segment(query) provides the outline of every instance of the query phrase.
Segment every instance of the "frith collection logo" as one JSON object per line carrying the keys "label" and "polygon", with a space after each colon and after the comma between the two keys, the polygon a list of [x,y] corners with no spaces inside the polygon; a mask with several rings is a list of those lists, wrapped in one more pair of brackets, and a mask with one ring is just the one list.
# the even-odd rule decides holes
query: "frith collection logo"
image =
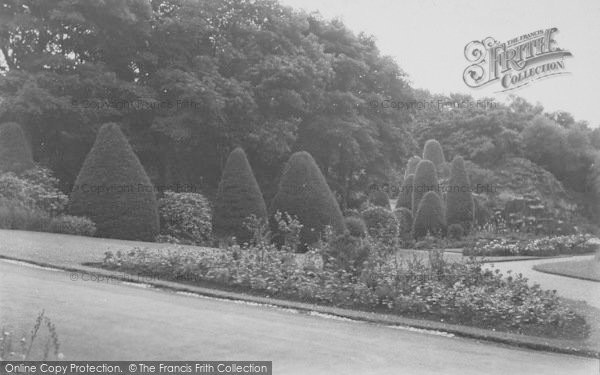
{"label": "frith collection logo", "polygon": [[512,39],[504,43],[500,43],[491,37],[486,38],[481,41],[473,41],[466,45],[464,52],[466,59],[472,64],[467,67],[463,74],[463,80],[469,87],[478,88],[498,81],[503,89],[498,91],[507,91],[522,87],[539,79],[568,73],[565,69],[565,58],[573,56],[569,51],[559,48],[553,37],[558,31],[557,27],[544,30],[539,30]]}

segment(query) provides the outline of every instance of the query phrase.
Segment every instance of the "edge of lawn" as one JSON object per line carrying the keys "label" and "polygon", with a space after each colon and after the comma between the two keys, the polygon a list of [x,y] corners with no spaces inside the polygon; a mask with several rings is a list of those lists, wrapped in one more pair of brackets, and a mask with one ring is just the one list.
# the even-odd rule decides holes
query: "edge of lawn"
{"label": "edge of lawn", "polygon": [[319,313],[353,320],[390,326],[394,326],[447,333],[457,336],[524,348],[600,359],[600,349],[588,345],[583,341],[548,338],[496,331],[475,327],[440,322],[429,320],[408,318],[396,315],[355,310],[300,302],[235,292],[219,289],[209,288],[163,280],[148,280],[140,281],[135,279],[135,275],[127,273],[82,265],[67,265],[21,259],[15,257],[0,255],[0,259],[25,263],[47,268],[60,269],[66,271],[105,277],[112,280],[151,286],[155,288],[176,292],[184,292],[223,300],[248,302],[278,308],[291,309],[307,313]]}
{"label": "edge of lawn", "polygon": [[592,277],[578,275],[571,273],[559,270],[553,269],[549,269],[554,265],[558,263],[563,263],[575,261],[576,260],[569,260],[569,261],[550,263],[546,263],[533,266],[533,269],[539,272],[554,275],[572,278],[582,280],[594,282],[600,282],[600,278],[596,278]]}

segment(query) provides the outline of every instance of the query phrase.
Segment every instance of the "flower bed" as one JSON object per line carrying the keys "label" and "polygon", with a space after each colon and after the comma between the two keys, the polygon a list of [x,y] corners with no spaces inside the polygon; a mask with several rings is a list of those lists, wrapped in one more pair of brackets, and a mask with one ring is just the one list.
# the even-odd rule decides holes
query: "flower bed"
{"label": "flower bed", "polygon": [[578,234],[576,235],[545,237],[528,240],[514,240],[502,238],[491,239],[479,239],[472,245],[464,248],[463,254],[469,256],[555,256],[563,254],[581,254],[592,253],[598,249],[598,245],[591,242],[593,236]]}
{"label": "flower bed", "polygon": [[433,319],[446,322],[549,337],[582,338],[588,335],[589,328],[584,319],[563,304],[554,291],[544,291],[538,286],[529,286],[524,277],[504,277],[499,273],[484,269],[479,262],[447,263],[439,252],[432,252],[428,263],[415,260],[402,263],[391,261],[389,257],[374,251],[359,272],[333,266],[326,262],[323,267],[321,252],[315,250],[303,255],[304,262],[297,262],[294,255],[269,245],[261,245],[248,248],[233,247],[220,251],[199,251],[176,248],[164,250],[136,249],[126,254],[107,253],[103,267],[148,276],[240,291],[319,304],[390,313],[411,317]]}

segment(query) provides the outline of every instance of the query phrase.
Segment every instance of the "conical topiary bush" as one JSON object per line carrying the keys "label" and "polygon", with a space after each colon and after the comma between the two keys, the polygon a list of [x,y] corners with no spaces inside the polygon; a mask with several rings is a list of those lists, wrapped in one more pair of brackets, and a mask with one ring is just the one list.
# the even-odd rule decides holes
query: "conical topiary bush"
{"label": "conical topiary bush", "polygon": [[267,209],[260,189],[244,151],[239,147],[230,153],[223,171],[214,206],[212,222],[214,234],[220,238],[235,236],[239,243],[247,242],[252,239],[252,235],[246,225],[248,218],[253,215],[260,220],[267,220]]}
{"label": "conical topiary bush", "polygon": [[399,193],[397,202],[396,206],[397,208],[404,207],[412,211],[412,199],[414,179],[414,174],[409,174],[405,179],[402,185]]}
{"label": "conical topiary bush", "polygon": [[153,241],[159,231],[159,220],[157,204],[154,188],[144,169],[118,125],[111,123],[101,126],[94,144],[85,160],[77,178],[70,198],[69,211],[72,215],[89,217],[96,225],[97,229],[96,236],[132,240]]}
{"label": "conical topiary bush", "polygon": [[450,178],[448,184],[446,200],[446,215],[448,225],[459,224],[467,231],[471,228],[474,218],[474,205],[473,198],[470,187],[470,181],[465,169],[463,157],[458,156],[453,159],[451,169]]}
{"label": "conical topiary bush", "polygon": [[435,166],[431,161],[424,159],[419,162],[417,167],[413,183],[412,198],[412,206],[413,216],[415,216],[421,198],[429,191],[433,191],[437,192],[439,190],[437,174]]}
{"label": "conical topiary bush", "polygon": [[436,139],[431,139],[425,142],[423,153],[423,159],[429,160],[433,162],[436,168],[440,168],[445,162],[444,154],[441,145]]}
{"label": "conical topiary bush", "polygon": [[0,172],[12,172],[19,173],[34,167],[34,163],[30,146],[20,125],[13,122],[9,122],[0,125]]}
{"label": "conical topiary bush", "polygon": [[429,234],[434,235],[443,234],[446,228],[446,224],[444,216],[444,209],[441,199],[438,194],[432,191],[428,191],[423,197],[419,203],[413,225],[413,235],[416,240]]}
{"label": "conical topiary bush", "polygon": [[309,153],[302,151],[292,155],[285,167],[279,183],[279,189],[273,200],[271,208],[271,215],[278,211],[287,213],[298,218],[303,227],[300,234],[300,242],[303,247],[316,242],[322,234],[324,228],[329,225],[337,233],[342,233],[345,229],[343,217],[338,204],[325,179],[313,158]]}
{"label": "conical topiary bush", "polygon": [[408,160],[407,164],[404,176],[405,176],[405,180],[409,175],[416,173],[416,168],[418,164],[422,159],[418,156],[413,156]]}

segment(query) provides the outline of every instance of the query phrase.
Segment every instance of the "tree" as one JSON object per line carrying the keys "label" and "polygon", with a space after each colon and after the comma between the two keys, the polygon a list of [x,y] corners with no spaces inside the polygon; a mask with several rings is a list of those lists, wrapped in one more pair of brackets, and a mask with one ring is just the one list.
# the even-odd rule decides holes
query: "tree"
{"label": "tree", "polygon": [[416,168],[420,160],[422,159],[418,156],[413,156],[408,160],[405,172],[405,178],[412,174],[414,174],[416,170]]}
{"label": "tree", "polygon": [[435,165],[429,160],[424,159],[419,162],[416,170],[413,184],[412,197],[412,206],[413,216],[415,216],[417,209],[422,198],[427,192],[432,191],[439,192],[437,174]]}
{"label": "tree", "polygon": [[439,235],[444,233],[446,228],[446,224],[444,216],[444,211],[442,201],[438,194],[432,191],[428,191],[423,197],[419,204],[416,215],[414,219],[413,230],[413,235],[416,240],[427,235],[428,233],[432,235]]}
{"label": "tree", "polygon": [[425,142],[423,153],[423,159],[429,160],[433,162],[436,168],[440,168],[445,162],[444,154],[442,148],[440,144],[436,139],[430,139]]}
{"label": "tree", "polygon": [[401,208],[399,207],[404,207],[412,211],[412,200],[414,179],[415,175],[410,173],[405,179],[402,184],[400,192],[398,196],[396,207]]}
{"label": "tree", "polygon": [[405,207],[400,207],[395,210],[394,213],[397,219],[398,223],[399,231],[399,235],[402,240],[406,240],[410,239],[410,235],[412,231],[413,221],[413,216],[411,210]]}
{"label": "tree", "polygon": [[85,160],[77,178],[70,197],[69,211],[72,215],[89,217],[97,226],[96,236],[132,240],[153,241],[159,231],[159,217],[154,188],[149,179],[144,169],[118,125],[113,123],[109,123],[102,126],[99,131],[95,142]]}
{"label": "tree", "polygon": [[285,167],[279,185],[278,191],[273,200],[271,210],[271,215],[278,211],[296,216],[303,226],[300,235],[300,241],[303,246],[313,244],[318,240],[326,226],[331,226],[335,233],[342,233],[345,229],[343,218],[339,206],[327,184],[325,179],[309,152],[302,151],[292,155]]}
{"label": "tree", "polygon": [[218,189],[213,212],[213,233],[219,238],[235,236],[240,243],[249,241],[253,235],[245,226],[247,219],[253,215],[260,220],[267,220],[267,209],[261,192],[245,153],[242,148],[238,147],[228,157]]}
{"label": "tree", "polygon": [[459,224],[463,227],[465,231],[468,231],[472,225],[474,218],[474,205],[469,178],[465,169],[464,161],[461,156],[456,156],[452,161],[450,177],[448,184],[446,202],[447,212],[447,225]]}
{"label": "tree", "polygon": [[0,125],[0,172],[12,172],[19,173],[34,167],[34,164],[31,149],[20,125],[14,122],[10,122]]}

